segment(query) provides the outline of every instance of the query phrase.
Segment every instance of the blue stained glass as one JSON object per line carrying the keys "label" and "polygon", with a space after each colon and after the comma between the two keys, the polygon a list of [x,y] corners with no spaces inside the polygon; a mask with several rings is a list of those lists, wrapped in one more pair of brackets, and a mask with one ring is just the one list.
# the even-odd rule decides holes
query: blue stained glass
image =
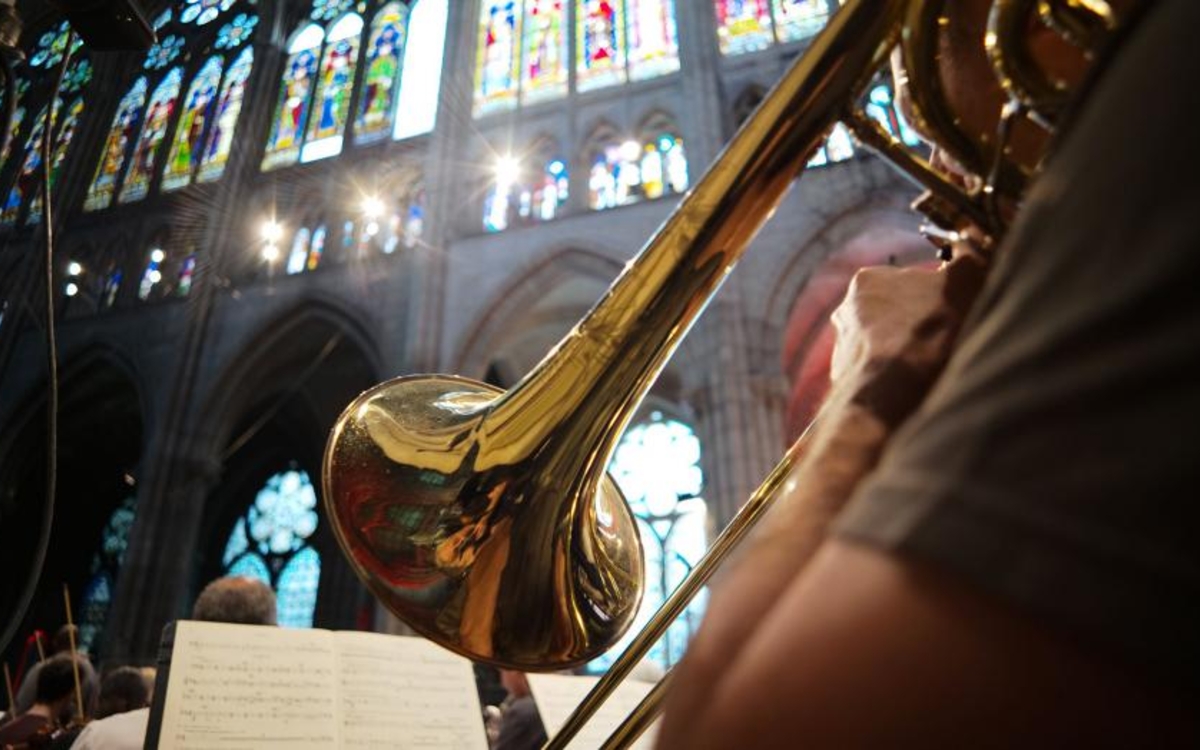
{"label": "blue stained glass", "polygon": [[318,525],[316,493],[307,473],[297,469],[289,469],[270,476],[245,512],[236,522],[226,543],[222,559],[227,575],[243,575],[261,579],[276,590],[279,625],[311,628],[319,584],[320,556],[309,542]]}
{"label": "blue stained glass", "polygon": [[185,0],[185,6],[180,15],[180,20],[185,23],[194,23],[198,25],[205,25],[233,6],[234,0]]}
{"label": "blue stained glass", "polygon": [[310,14],[310,16],[313,20],[324,21],[332,20],[348,10],[353,4],[352,0],[314,0]]}
{"label": "blue stained glass", "polygon": [[321,562],[318,553],[310,546],[294,555],[280,574],[277,587],[277,602],[278,624],[285,627],[312,628],[318,590]]}
{"label": "blue stained glass", "polygon": [[236,16],[219,30],[216,43],[217,49],[230,49],[238,47],[250,39],[258,22],[258,16],[242,13]]}
{"label": "blue stained glass", "polygon": [[[67,49],[67,40],[69,36],[69,27],[67,22],[63,21],[59,26],[42,34],[29,58],[29,65],[38,68],[52,68],[62,60],[64,53]],[[77,35],[71,45],[72,55],[82,46],[82,42]]]}
{"label": "blue stained glass", "polygon": [[130,532],[136,517],[136,498],[130,495],[112,513],[102,533],[100,546],[93,558],[91,570],[92,576],[84,591],[79,623],[80,629],[80,649],[86,652],[92,652],[103,629],[111,603],[113,592],[128,546]]}
{"label": "blue stained glass", "polygon": [[255,555],[248,554],[239,558],[226,569],[226,576],[244,576],[258,579],[270,585],[271,581],[270,571],[263,559]]}
{"label": "blue stained glass", "polygon": [[176,35],[170,35],[161,39],[148,51],[144,64],[145,69],[156,70],[164,68],[173,62],[179,55],[185,45],[185,41],[183,37]]}
{"label": "blue stained glass", "polygon": [[[655,412],[648,420],[630,428],[622,438],[609,465],[609,471],[622,490],[637,520],[645,552],[646,592],[630,633],[608,653],[589,664],[589,671],[602,671],[608,668],[642,626],[686,576],[707,548],[706,505],[700,494],[705,483],[700,465],[701,445],[694,432],[688,425]],[[692,634],[698,626],[706,603],[703,592],[672,625],[647,656],[666,670],[681,658]]]}
{"label": "blue stained glass", "polygon": [[73,93],[78,91],[84,87],[91,80],[93,73],[93,69],[89,60],[85,59],[80,59],[71,63],[64,74],[61,89],[64,93]]}
{"label": "blue stained glass", "polygon": [[156,31],[162,29],[165,25],[171,21],[173,17],[171,9],[167,8],[158,16],[152,21],[152,28]]}

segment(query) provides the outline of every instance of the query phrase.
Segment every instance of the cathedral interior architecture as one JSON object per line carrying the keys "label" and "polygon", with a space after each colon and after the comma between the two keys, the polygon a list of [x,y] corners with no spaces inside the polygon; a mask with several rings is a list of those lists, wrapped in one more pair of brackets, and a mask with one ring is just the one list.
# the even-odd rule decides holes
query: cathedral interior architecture
{"label": "cathedral interior architecture", "polygon": [[[403,628],[368,592],[340,551],[321,499],[322,458],[329,430],[348,403],[375,383],[410,373],[453,373],[506,388],[518,383],[596,302],[705,172],[759,102],[838,8],[830,0],[139,0],[157,39],[148,52],[101,51],[81,42],[51,3],[18,0],[23,22],[13,115],[0,177],[0,571],[26,570],[37,549],[47,504],[46,222],[53,231],[53,299],[58,369],[55,508],[44,569],[3,659],[15,669],[34,629],[51,632],[63,622],[65,584],[84,649],[97,664],[154,664],[164,624],[185,616],[205,583],[228,573],[260,578],[275,590],[284,627],[400,632]],[[667,365],[615,448],[608,468],[636,515],[646,553],[647,585],[640,621],[670,593],[813,416],[827,382],[833,311],[855,270],[867,264],[922,264],[937,259],[910,206],[918,191],[837,125]],[[862,109],[899,140],[918,143],[896,104],[890,77],[867,87]],[[701,596],[666,634],[650,657],[665,669],[679,660],[704,609]],[[14,611],[25,582],[6,579],[0,613]],[[603,672],[607,655],[586,668]]]}

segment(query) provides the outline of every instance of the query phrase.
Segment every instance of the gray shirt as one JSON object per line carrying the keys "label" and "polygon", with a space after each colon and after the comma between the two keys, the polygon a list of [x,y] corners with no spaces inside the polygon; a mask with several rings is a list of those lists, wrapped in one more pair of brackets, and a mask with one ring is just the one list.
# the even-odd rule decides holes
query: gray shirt
{"label": "gray shirt", "polygon": [[1038,182],[1008,238],[947,370],[925,404],[894,438],[880,464],[839,519],[839,533],[937,566],[1018,607],[1099,653],[1192,689],[1200,688],[1200,137],[1200,70],[1192,37],[1200,25],[1200,1],[1160,0],[1146,11],[1098,77],[1043,178]]}

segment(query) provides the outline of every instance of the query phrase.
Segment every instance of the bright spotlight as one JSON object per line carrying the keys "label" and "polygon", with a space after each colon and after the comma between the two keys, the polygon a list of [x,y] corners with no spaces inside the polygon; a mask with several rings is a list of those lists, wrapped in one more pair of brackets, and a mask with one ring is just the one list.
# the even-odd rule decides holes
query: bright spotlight
{"label": "bright spotlight", "polygon": [[77,276],[82,273],[83,269],[80,263],[73,261],[67,265],[67,271],[69,276]]}
{"label": "bright spotlight", "polygon": [[270,263],[275,261],[279,256],[279,252],[278,247],[272,244],[268,244],[263,248],[262,255],[263,259]]}
{"label": "bright spotlight", "polygon": [[264,221],[260,228],[260,232],[262,239],[268,243],[274,243],[281,239],[283,234],[283,226],[271,218]]}
{"label": "bright spotlight", "polygon": [[377,219],[383,215],[385,208],[382,200],[375,196],[368,196],[362,200],[361,210],[365,218],[373,220]]}
{"label": "bright spotlight", "polygon": [[160,249],[155,249],[151,251],[150,256],[151,261],[155,263],[161,263],[165,258],[165,253]]}
{"label": "bright spotlight", "polygon": [[152,284],[156,284],[161,281],[162,276],[160,271],[156,270],[149,271],[148,278]]}
{"label": "bright spotlight", "polygon": [[620,154],[623,160],[630,162],[636,161],[641,154],[641,146],[637,141],[629,140],[621,144],[620,149]]}
{"label": "bright spotlight", "polygon": [[501,185],[512,185],[518,180],[520,173],[520,163],[514,156],[509,155],[498,158],[494,170],[497,183]]}
{"label": "bright spotlight", "polygon": [[71,297],[75,296],[79,292],[78,287],[75,283],[71,282],[66,285],[65,290],[66,296]]}

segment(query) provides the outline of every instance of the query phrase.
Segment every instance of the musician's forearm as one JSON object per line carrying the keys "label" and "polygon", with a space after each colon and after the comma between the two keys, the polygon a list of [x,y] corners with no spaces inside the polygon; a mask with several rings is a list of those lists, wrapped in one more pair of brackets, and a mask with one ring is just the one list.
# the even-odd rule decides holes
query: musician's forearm
{"label": "musician's forearm", "polygon": [[759,623],[765,620],[783,592],[815,552],[826,534],[828,526],[862,479],[876,464],[889,431],[883,421],[855,402],[857,387],[845,385],[830,395],[812,434],[805,438],[810,446],[784,486],[785,495],[779,499],[741,559],[716,587],[705,622],[689,649],[669,699],[664,736],[680,738],[688,718],[703,706]]}

